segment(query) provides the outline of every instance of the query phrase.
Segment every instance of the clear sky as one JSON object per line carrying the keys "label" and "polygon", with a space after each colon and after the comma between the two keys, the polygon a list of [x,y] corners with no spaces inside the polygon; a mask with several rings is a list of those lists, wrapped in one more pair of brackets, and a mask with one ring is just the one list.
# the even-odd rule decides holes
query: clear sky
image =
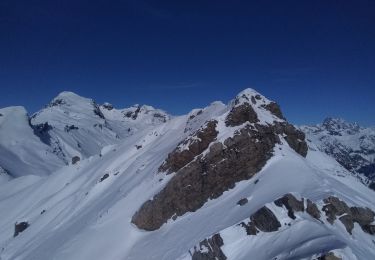
{"label": "clear sky", "polygon": [[130,1],[88,0],[21,1],[17,0],[0,0],[0,107],[12,105],[24,105],[30,113],[35,112],[63,90],[69,90],[100,102],[109,101],[117,107],[125,107],[136,103],[153,105],[174,114],[186,113],[193,108],[204,106],[215,100],[228,101],[244,88],[251,87],[279,103],[288,119],[295,124],[317,123],[327,116],[340,117],[366,125],[375,125],[375,0],[335,0],[213,1],[162,1],[134,0]]}

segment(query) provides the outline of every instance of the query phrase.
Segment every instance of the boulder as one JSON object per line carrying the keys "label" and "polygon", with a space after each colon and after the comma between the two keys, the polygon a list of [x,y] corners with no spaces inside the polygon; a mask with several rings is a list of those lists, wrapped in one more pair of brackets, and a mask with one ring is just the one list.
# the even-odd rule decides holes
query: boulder
{"label": "boulder", "polygon": [[296,218],[294,214],[294,212],[299,211],[304,211],[304,201],[303,199],[300,201],[295,198],[292,194],[286,194],[281,198],[277,200],[274,202],[277,206],[281,207],[284,205],[285,207],[288,211],[288,216],[293,219],[295,219]]}
{"label": "boulder", "polygon": [[79,162],[80,161],[80,157],[79,156],[76,156],[72,157],[72,164],[75,164]]}
{"label": "boulder", "polygon": [[258,230],[265,232],[273,232],[278,230],[281,226],[281,225],[277,218],[270,209],[268,209],[265,205],[250,217],[251,221],[252,221]]}
{"label": "boulder", "polygon": [[27,222],[23,222],[17,223],[16,221],[15,226],[14,237],[18,236],[19,234],[20,233],[27,229],[29,227],[29,223]]}

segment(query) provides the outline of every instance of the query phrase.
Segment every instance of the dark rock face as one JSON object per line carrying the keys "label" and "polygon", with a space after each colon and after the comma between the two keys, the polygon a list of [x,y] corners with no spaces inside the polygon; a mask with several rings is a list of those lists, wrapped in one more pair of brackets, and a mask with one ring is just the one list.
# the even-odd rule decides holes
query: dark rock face
{"label": "dark rock face", "polygon": [[302,131],[298,130],[292,125],[286,122],[275,122],[275,129],[278,134],[285,134],[286,136],[285,138],[289,146],[302,156],[306,157],[308,151],[308,147],[306,142],[305,141],[305,135]]}
{"label": "dark rock face", "polygon": [[368,208],[356,207],[350,207],[343,201],[335,197],[331,196],[323,201],[327,204],[323,206],[323,210],[327,217],[329,223],[333,224],[336,219],[336,217],[340,216],[339,220],[343,223],[347,231],[351,234],[352,230],[354,227],[354,222],[358,223],[361,227],[364,232],[368,233],[373,235],[375,230],[375,225],[370,224],[374,221],[375,214],[372,210]]}
{"label": "dark rock face", "polygon": [[294,214],[294,212],[299,211],[304,211],[304,201],[303,199],[300,201],[295,198],[292,194],[286,194],[281,198],[275,201],[274,203],[278,206],[280,207],[285,206],[288,211],[288,216],[293,219],[295,219],[296,218]]}
{"label": "dark rock face", "polygon": [[104,119],[106,118],[104,116],[100,109],[100,107],[95,103],[97,102],[92,101],[92,104],[94,108],[93,110],[94,114],[98,116],[99,118]]}
{"label": "dark rock face", "polygon": [[349,234],[352,234],[352,231],[354,227],[354,225],[352,217],[349,215],[343,215],[345,216],[341,216],[339,219],[344,225],[346,229]]}
{"label": "dark rock face", "polygon": [[100,182],[101,182],[108,178],[109,176],[109,174],[107,173],[103,175],[99,181]]}
{"label": "dark rock face", "polygon": [[73,157],[72,158],[72,164],[75,164],[80,161],[80,157],[79,156],[75,156]]}
{"label": "dark rock face", "polygon": [[29,123],[32,128],[35,135],[37,135],[42,142],[48,145],[51,145],[51,137],[49,133],[50,129],[51,131],[53,127],[48,124],[48,122],[43,123],[35,125],[32,125],[30,120]]}
{"label": "dark rock face", "polygon": [[277,218],[273,213],[273,212],[266,207],[264,206],[251,216],[250,219],[259,230],[265,232],[273,232],[278,230],[281,226],[281,225]]}
{"label": "dark rock face", "polygon": [[244,228],[245,228],[247,235],[255,235],[259,232],[258,231],[254,223],[250,221],[250,222],[246,224],[245,222],[241,222],[239,225]]}
{"label": "dark rock face", "polygon": [[105,103],[101,106],[104,106],[102,107],[110,111],[110,110],[114,110],[112,109],[114,108],[112,104],[108,103]]}
{"label": "dark rock face", "polygon": [[312,200],[307,199],[307,203],[306,212],[310,215],[316,219],[320,220],[321,214],[316,204],[311,201]]}
{"label": "dark rock face", "polygon": [[274,102],[272,102],[266,105],[264,105],[264,108],[271,112],[274,115],[281,119],[285,120],[285,117],[284,117],[278,104]]}
{"label": "dark rock face", "polygon": [[193,160],[195,156],[196,156],[203,152],[209,145],[213,141],[214,141],[217,136],[218,132],[216,130],[217,121],[213,120],[208,122],[204,128],[200,129],[189,138],[183,141],[180,145],[185,145],[190,142],[189,148],[184,150],[180,151],[177,147],[173,152],[169,154],[165,162],[159,167],[159,171],[164,171],[168,173],[175,172],[182,168]]}
{"label": "dark rock face", "polygon": [[227,127],[228,126],[237,126],[242,124],[246,122],[255,123],[259,122],[258,116],[250,104],[246,103],[243,103],[243,104],[232,108],[227,117],[225,122]]}
{"label": "dark rock face", "polygon": [[15,227],[14,237],[18,236],[20,232],[21,233],[22,232],[29,227],[29,223],[27,222],[19,222],[21,223],[17,223],[16,222]]}
{"label": "dark rock face", "polygon": [[355,207],[351,207],[350,210],[353,220],[354,221],[358,223],[361,227],[363,226],[370,225],[374,220],[375,213],[371,210],[368,208]]}
{"label": "dark rock face", "polygon": [[[249,179],[256,173],[260,171],[267,161],[272,155],[274,145],[279,141],[278,137],[270,126],[259,126],[257,130],[250,126],[248,126],[235,133],[234,138],[229,138],[224,141],[224,145],[220,143],[215,143],[211,145],[208,153],[204,156],[199,156],[184,167],[177,171],[176,175],[172,178],[162,191],[151,200],[145,202],[132,218],[132,222],[140,228],[147,230],[156,230],[169,219],[173,216],[180,216],[188,212],[193,212],[200,208],[209,199],[214,199],[218,197],[225,191],[233,188],[238,181]],[[187,163],[185,161],[182,162],[178,168]],[[167,163],[171,166],[177,164]]]}
{"label": "dark rock face", "polygon": [[199,248],[194,248],[194,251],[191,256],[192,256],[192,260],[226,260],[227,258],[224,254],[221,248],[224,244],[220,234],[216,234],[209,238],[204,240],[199,244]]}
{"label": "dark rock face", "polygon": [[326,213],[328,222],[332,224],[333,224],[336,219],[336,216],[340,216],[346,213],[350,213],[350,209],[346,204],[344,201],[342,201],[336,197],[335,197],[332,196],[325,199],[324,198],[324,202],[327,204],[323,206],[322,210]]}
{"label": "dark rock face", "polygon": [[362,227],[363,231],[371,235],[375,235],[375,225],[366,225]]}
{"label": "dark rock face", "polygon": [[240,200],[236,203],[241,206],[242,206],[248,203],[248,199],[246,198],[244,198]]}

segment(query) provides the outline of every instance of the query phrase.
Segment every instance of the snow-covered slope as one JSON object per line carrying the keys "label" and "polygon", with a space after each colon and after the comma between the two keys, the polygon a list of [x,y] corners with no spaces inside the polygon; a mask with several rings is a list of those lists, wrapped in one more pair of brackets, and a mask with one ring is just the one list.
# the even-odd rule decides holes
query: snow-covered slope
{"label": "snow-covered slope", "polygon": [[355,123],[349,123],[341,119],[326,118],[323,123],[315,126],[303,126],[302,129],[310,140],[318,147],[318,149],[334,157],[340,164],[353,173],[365,177],[365,182],[370,183],[375,180],[375,132],[373,128],[364,128]]}
{"label": "snow-covered slope", "polygon": [[35,135],[33,130],[29,123],[29,119],[26,110],[22,107],[9,107],[7,108],[0,109],[0,165],[10,176],[17,177],[29,174],[38,175],[46,175],[52,172],[65,164],[49,150],[51,149],[45,144]]}
{"label": "snow-covered slope", "polygon": [[128,109],[116,110],[109,103],[102,106],[97,105],[92,99],[85,98],[71,92],[62,92],[55,98],[43,109],[32,116],[31,123],[39,132],[39,134],[46,143],[53,148],[55,154],[68,163],[72,157],[77,156],[84,158],[100,153],[100,150],[105,146],[118,143],[122,139],[141,129],[153,127],[166,122],[170,118],[167,114],[161,110],[157,110],[149,106],[135,106]]}
{"label": "snow-covered slope", "polygon": [[[146,259],[311,259],[325,255],[334,254],[345,259],[375,259],[374,241],[374,192],[370,190],[331,157],[317,150],[308,150],[303,133],[286,122],[277,104],[251,89],[246,89],[227,105],[217,101],[203,109],[195,109],[187,115],[173,118],[150,128],[141,128],[115,144],[103,147],[100,152],[77,163],[66,165],[45,179],[30,175],[8,181],[0,186],[0,259]],[[102,111],[105,118],[119,122],[116,118],[122,112],[110,116]],[[298,201],[303,201],[302,206],[291,199],[283,200],[286,194],[290,194]]]}

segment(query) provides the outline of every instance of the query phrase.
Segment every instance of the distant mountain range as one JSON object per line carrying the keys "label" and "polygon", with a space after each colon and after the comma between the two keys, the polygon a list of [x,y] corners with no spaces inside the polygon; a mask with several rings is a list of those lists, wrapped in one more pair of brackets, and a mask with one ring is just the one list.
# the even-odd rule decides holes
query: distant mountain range
{"label": "distant mountain range", "polygon": [[374,128],[368,128],[362,127],[355,123],[349,123],[342,119],[326,118],[323,123],[315,126],[303,126],[302,129],[306,134],[308,139],[318,147],[318,149],[326,153],[334,158],[349,171],[358,176],[373,189],[375,189],[375,132]]}
{"label": "distant mountain range", "polygon": [[344,259],[375,259],[375,207],[373,185],[374,178],[375,139],[374,128],[365,128],[337,119],[328,119],[316,126],[296,127],[288,122],[277,103],[268,99],[253,89],[245,89],[226,104],[218,100],[203,108],[194,109],[186,115],[174,116],[150,106],[135,105],[129,108],[118,109],[107,103],[100,105],[93,100],[68,92],[61,93],[40,111],[30,117],[23,107],[0,108],[0,260],[25,259],[49,260],[54,259],[122,259],[133,260],[164,259],[221,260]]}

